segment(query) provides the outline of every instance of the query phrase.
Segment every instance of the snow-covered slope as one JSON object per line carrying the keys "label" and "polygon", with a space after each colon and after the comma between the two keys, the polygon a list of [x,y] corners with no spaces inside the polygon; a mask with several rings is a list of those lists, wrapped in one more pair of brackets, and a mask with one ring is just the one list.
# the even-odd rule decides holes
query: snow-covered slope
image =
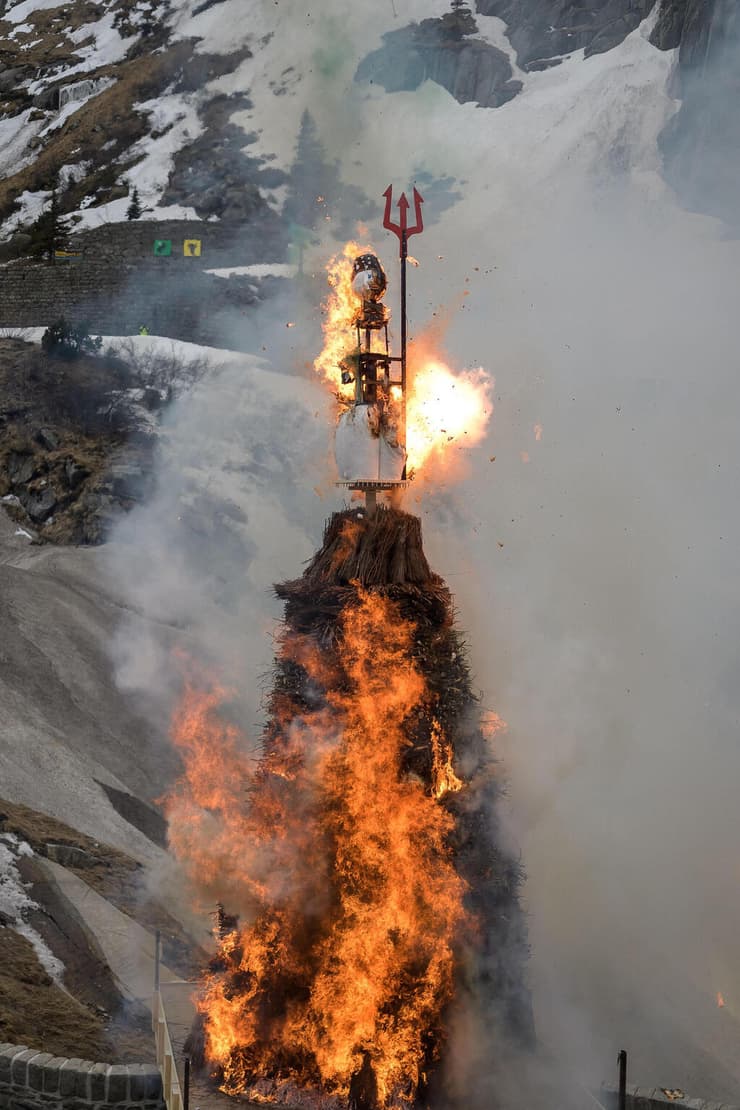
{"label": "snow-covered slope", "polygon": [[[290,171],[303,113],[309,109],[328,160],[338,159],[342,179],[377,201],[391,180],[398,189],[415,180],[425,195],[426,232],[413,243],[419,266],[410,276],[412,330],[441,319],[452,363],[485,366],[496,376],[496,411],[488,441],[471,456],[466,485],[418,483],[408,505],[423,515],[428,552],[455,592],[486,704],[510,721],[509,739],[501,742],[512,784],[511,826],[528,866],[536,996],[542,1038],[589,1079],[608,1076],[617,1047],[628,1047],[640,1080],[733,1101],[740,1071],[730,1015],[740,1009],[737,866],[737,592],[736,307],[740,253],[719,222],[684,212],[662,175],[658,137],[676,111],[676,52],[653,45],[657,7],[612,50],[586,57],[583,47],[547,70],[518,71],[522,92],[498,109],[462,104],[433,81],[393,95],[354,79],[359,64],[390,29],[445,13],[443,0],[348,5],[329,0],[311,14],[296,0],[245,6],[241,0],[206,5],[190,0],[161,11],[154,76],[143,77],[148,51],[117,64],[116,83],[68,118],[53,142],[67,167],[105,156],[91,111],[111,108],[125,80],[131,116],[144,121],[129,145],[112,146],[114,186],[95,183],[95,198],[131,179],[155,216],[177,158],[187,159],[213,97],[238,97],[231,120],[258,166]],[[326,398],[303,370],[316,354],[311,312],[264,306],[249,326],[254,353],[273,361],[238,360],[176,407],[164,437],[158,496],[124,523],[91,574],[107,617],[86,642],[91,656],[104,655],[110,635],[119,690],[164,734],[178,676],[169,648],[181,635],[191,656],[243,690],[243,722],[256,733],[262,677],[269,666],[276,609],[268,593],[273,580],[294,576],[315,545],[324,516],[339,503],[325,458],[331,432]],[[19,725],[4,760],[13,790],[36,805],[82,797],[102,836],[121,837],[116,816],[92,810],[91,772],[72,751],[57,795],[47,777],[73,743],[14,703]],[[42,602],[72,608],[83,568],[59,578],[51,555],[24,550],[22,572],[43,585]],[[13,186],[38,199],[42,183],[27,176],[27,128],[50,126],[25,103],[0,134],[21,173]],[[70,199],[86,221],[122,217],[124,195],[93,207],[83,184]],[[305,266],[321,270],[331,244],[334,220],[322,218]],[[365,234],[382,254],[394,282],[395,243],[373,221]],[[502,22],[489,14],[478,29],[494,46],[507,49]],[[260,187],[264,203],[280,203],[279,173]],[[40,146],[31,168],[54,161]],[[728,1003],[720,1012],[712,1000],[719,989]],[[106,772],[122,778],[104,749]],[[39,773],[27,764],[37,742]]]}
{"label": "snow-covered slope", "polygon": [[[329,158],[340,160],[342,176],[374,198],[378,188],[404,164],[412,175],[466,175],[471,144],[484,156],[476,164],[476,178],[495,190],[514,162],[527,183],[535,183],[569,160],[587,171],[601,162],[604,148],[612,148],[614,158],[644,164],[646,151],[655,152],[655,138],[676,107],[665,91],[674,56],[649,44],[658,9],[615,50],[586,59],[579,49],[550,71],[525,73],[518,68],[501,20],[481,15],[478,34],[507,52],[524,87],[512,103],[482,113],[473,103],[460,110],[446,91],[427,82],[418,93],[386,96],[381,89],[355,80],[358,64],[396,27],[445,14],[447,0],[409,0],[398,7],[357,5],[310,14],[296,1],[252,5],[246,18],[241,0],[223,0],[211,6],[186,0],[157,5],[150,0],[106,0],[102,15],[90,22],[83,0],[64,6],[19,3],[4,14],[16,62],[0,138],[5,155],[0,182],[0,209],[6,214],[5,237],[31,221],[48,201],[53,175],[61,173],[61,206],[75,228],[125,219],[132,190],[137,189],[145,218],[195,218],[199,211],[219,213],[218,205],[200,209],[199,197],[220,186],[225,167],[208,161],[226,124],[240,128],[250,161],[240,166],[274,208],[284,200],[280,175],[291,170],[302,114],[309,108]],[[208,109],[219,96],[233,98],[233,108],[209,120]],[[197,144],[206,131],[215,138],[206,150]],[[188,192],[187,175],[199,181],[198,190]],[[79,96],[58,109],[60,96]],[[172,203],[172,196],[186,196],[191,203]]]}

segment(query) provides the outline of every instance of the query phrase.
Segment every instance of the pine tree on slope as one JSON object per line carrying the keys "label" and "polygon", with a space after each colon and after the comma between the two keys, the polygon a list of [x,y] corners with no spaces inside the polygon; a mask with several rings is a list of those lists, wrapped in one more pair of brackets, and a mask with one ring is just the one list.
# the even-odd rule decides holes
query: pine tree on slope
{"label": "pine tree on slope", "polygon": [[128,222],[140,219],[142,211],[138,190],[135,186],[131,195],[131,199],[126,213]]}

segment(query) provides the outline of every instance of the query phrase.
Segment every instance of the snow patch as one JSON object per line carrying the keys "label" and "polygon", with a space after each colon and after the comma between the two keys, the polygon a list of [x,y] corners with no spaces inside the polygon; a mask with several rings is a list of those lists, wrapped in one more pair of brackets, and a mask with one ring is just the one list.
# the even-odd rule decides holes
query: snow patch
{"label": "snow patch", "polygon": [[265,263],[225,268],[204,270],[209,274],[221,278],[228,278],[232,276],[253,276],[259,278],[270,276],[289,278],[295,277],[298,271],[296,265],[277,263]]}
{"label": "snow patch", "polygon": [[4,223],[2,229],[2,237],[7,238],[19,228],[32,222],[40,216],[51,197],[51,191],[30,191],[26,190],[17,198],[17,202],[20,206]]}
{"label": "snow patch", "polygon": [[43,120],[30,121],[31,109],[27,109],[15,116],[0,119],[0,162],[3,179],[11,176],[28,164],[33,161],[36,155],[30,146],[31,139],[37,135],[43,125]]}
{"label": "snow patch", "polygon": [[143,336],[103,336],[104,348],[125,354],[127,348],[132,346],[134,350],[144,354],[176,358],[184,364],[204,359],[212,366],[221,366],[231,363],[242,363],[257,367],[264,366],[265,360],[253,355],[227,349],[210,347],[179,340],[153,335]]}
{"label": "snow patch", "polygon": [[[76,52],[83,58],[82,69],[92,69],[115,64],[123,59],[131,46],[138,40],[136,36],[123,38],[114,24],[115,12],[108,12],[97,22],[85,25],[72,33],[70,37],[75,44],[86,43]],[[87,42],[92,37],[93,42]]]}
{"label": "snow patch", "polygon": [[477,37],[500,50],[508,57],[511,65],[513,78],[522,80],[526,79],[526,73],[519,67],[517,53],[510,42],[507,33],[507,24],[497,16],[486,16],[476,13],[474,18],[478,26],[478,33]]}
{"label": "snow patch", "polygon": [[3,16],[3,20],[15,23],[21,23],[28,16],[38,11],[53,9],[64,6],[63,1],[57,0],[22,0],[22,2],[17,4],[9,9]]}
{"label": "snow patch", "polygon": [[114,25],[115,13],[110,12],[94,23],[85,24],[70,34],[71,42],[84,44],[76,49],[75,53],[81,60],[77,63],[52,74],[48,73],[28,85],[28,91],[33,95],[45,89],[51,81],[58,81],[59,78],[92,71],[105,66],[113,65],[124,59],[130,48],[138,40],[136,35],[124,39]]}
{"label": "snow patch", "polygon": [[[148,134],[131,148],[131,157],[141,159],[120,177],[138,191],[142,207],[141,219],[164,220],[171,219],[198,220],[195,208],[178,205],[160,206],[158,202],[165,188],[174,165],[174,158],[180,149],[202,133],[202,125],[198,116],[196,100],[192,95],[166,94],[161,97],[135,105],[135,110],[149,114],[149,130],[158,137]],[[124,197],[103,205],[92,207],[95,198],[89,198],[79,214],[83,217],[74,225],[79,229],[99,226],[104,223],[125,221],[130,200]]]}
{"label": "snow patch", "polygon": [[32,857],[34,853],[30,846],[13,834],[3,832],[0,836],[0,919],[8,922],[12,928],[31,943],[41,964],[54,981],[61,985],[65,965],[56,957],[43,939],[26,920],[26,915],[32,910],[40,909],[39,905],[29,897],[28,892],[30,885],[23,882],[17,867],[18,860],[23,857]]}

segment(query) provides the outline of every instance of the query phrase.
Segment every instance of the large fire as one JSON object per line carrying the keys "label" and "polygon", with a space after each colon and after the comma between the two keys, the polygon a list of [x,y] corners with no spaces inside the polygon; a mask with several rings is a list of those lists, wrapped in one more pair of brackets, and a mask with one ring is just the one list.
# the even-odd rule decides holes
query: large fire
{"label": "large fire", "polygon": [[[441,461],[454,450],[473,447],[483,439],[493,410],[491,376],[482,368],[456,371],[446,364],[438,348],[436,329],[430,328],[409,345],[409,383],[406,413],[406,441],[409,475],[431,460]],[[374,253],[372,248],[350,240],[329,262],[326,267],[330,292],[324,304],[324,347],[314,363],[315,368],[332,387],[340,401],[352,400],[355,386],[341,381],[340,363],[354,346],[354,323],[358,308],[358,300],[352,288],[352,261],[360,254]],[[372,334],[373,350],[382,350],[384,342],[380,331]]]}
{"label": "large fire", "polygon": [[355,602],[341,615],[341,653],[329,659],[310,638],[290,636],[283,641],[282,662],[302,667],[313,688],[326,696],[297,715],[294,698],[276,693],[274,718],[261,761],[252,769],[232,727],[219,718],[219,691],[189,689],[174,722],[173,736],[184,757],[186,770],[167,806],[172,845],[197,882],[228,890],[250,921],[223,934],[197,1005],[207,1017],[208,1056],[222,1071],[225,1091],[276,1094],[281,1087],[319,1086],[326,1092],[346,1097],[367,1052],[372,1062],[379,1106],[414,1100],[441,1051],[443,1012],[452,995],[456,948],[470,920],[463,903],[466,885],[453,866],[449,841],[454,819],[441,802],[448,793],[464,789],[452,766],[452,749],[437,718],[430,719],[432,761],[430,782],[405,769],[411,734],[429,714],[433,699],[413,655],[415,628],[388,599],[359,590]]}
{"label": "large fire", "polygon": [[[406,1108],[426,1102],[439,1082],[455,989],[465,983],[468,998],[490,995],[493,1007],[486,1023],[532,1041],[531,1013],[523,976],[527,937],[516,898],[520,867],[495,844],[494,806],[500,790],[471,683],[464,644],[454,627],[452,597],[423,555],[420,520],[395,507],[373,505],[332,515],[321,547],[300,579],[274,587],[286,606],[266,724],[258,758],[231,718],[231,694],[213,682],[188,680],[171,730],[185,769],[166,802],[171,844],[203,902],[220,905],[215,951],[196,997],[205,1043],[204,1057],[224,1091],[258,1100],[309,1106],[313,1110]],[[456,373],[443,363],[429,333],[414,345],[408,363],[406,464],[410,470],[483,437],[490,412],[490,378],[481,370]],[[352,260],[371,249],[350,242],[330,264],[324,350],[315,363],[354,418],[350,369],[358,299],[352,289]],[[367,349],[355,353],[356,389],[370,389],[367,413],[395,406],[389,359],[373,360]],[[368,329],[384,354],[386,313],[381,305]],[[485,732],[493,736],[502,723],[492,713]]]}

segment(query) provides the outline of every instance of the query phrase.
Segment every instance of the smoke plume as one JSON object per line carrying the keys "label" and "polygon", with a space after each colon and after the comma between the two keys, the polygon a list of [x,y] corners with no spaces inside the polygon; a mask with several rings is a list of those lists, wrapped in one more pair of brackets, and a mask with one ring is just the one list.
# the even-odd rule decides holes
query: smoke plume
{"label": "smoke plume", "polygon": [[[650,22],[611,52],[528,75],[523,92],[498,110],[458,104],[437,85],[392,95],[353,82],[358,62],[393,25],[444,11],[447,4],[401,3],[367,9],[326,0],[318,17],[288,1],[259,16],[274,35],[237,74],[252,95],[264,145],[289,165],[305,106],[347,181],[378,198],[391,180],[402,186],[424,174],[449,179],[462,198],[450,207],[426,205],[427,229],[413,244],[420,266],[410,274],[412,334],[447,306],[456,306],[444,345],[458,367],[484,366],[495,376],[495,414],[486,441],[470,455],[468,480],[410,492],[408,508],[422,515],[428,554],[456,597],[484,702],[509,722],[495,742],[511,784],[507,832],[526,863],[535,1015],[539,1037],[557,1068],[543,1073],[543,1090],[559,1069],[588,1083],[610,1078],[617,1049],[627,1048],[635,1082],[681,1087],[703,1097],[736,1099],[740,961],[737,929],[738,749],[736,516],[737,309],[740,250],[717,219],[685,211],[663,179],[658,137],[679,106],[672,92],[676,57],[649,44]],[[257,679],[272,657],[270,583],[292,577],[316,545],[327,508],[339,506],[326,459],[330,421],[325,395],[299,363],[316,355],[310,292],[296,305],[290,351],[268,370],[248,360],[230,366],[175,409],[165,438],[158,498],[124,523],[111,554],[135,604],[151,616],[149,636],[123,628],[118,645],[121,681],[167,714],[172,683],[161,627],[181,635],[245,694],[241,720],[251,726],[259,712]],[[465,1083],[494,1071],[480,1026],[468,1010],[459,1014],[458,1058]],[[268,358],[287,321],[267,306],[253,333]],[[292,65],[304,77],[286,96],[274,98],[264,77]],[[513,1055],[507,1075],[497,1059],[495,1081],[516,1093],[522,1065]],[[394,243],[372,227],[369,234],[393,278]],[[327,236],[307,261],[310,272],[337,247]],[[219,6],[199,18],[220,19]]]}

